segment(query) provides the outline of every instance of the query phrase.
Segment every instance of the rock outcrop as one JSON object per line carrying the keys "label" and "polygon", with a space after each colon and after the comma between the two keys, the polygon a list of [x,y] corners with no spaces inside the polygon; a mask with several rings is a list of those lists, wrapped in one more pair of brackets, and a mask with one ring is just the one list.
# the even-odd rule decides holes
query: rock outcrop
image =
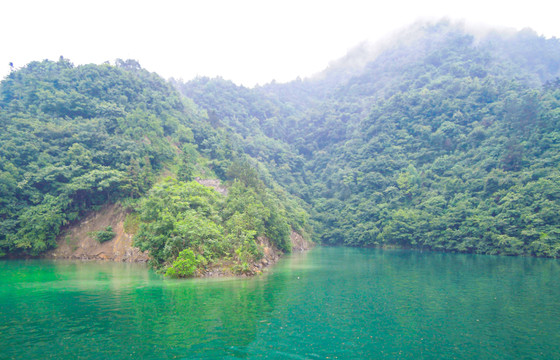
{"label": "rock outcrop", "polygon": [[292,244],[292,251],[295,252],[302,252],[311,249],[314,245],[314,243],[309,240],[307,240],[300,234],[292,230],[290,235],[290,239]]}
{"label": "rock outcrop", "polygon": [[219,193],[224,196],[228,196],[228,189],[224,186],[221,183],[219,179],[200,179],[199,177],[195,177],[195,181],[202,185],[213,188],[213,189]]}

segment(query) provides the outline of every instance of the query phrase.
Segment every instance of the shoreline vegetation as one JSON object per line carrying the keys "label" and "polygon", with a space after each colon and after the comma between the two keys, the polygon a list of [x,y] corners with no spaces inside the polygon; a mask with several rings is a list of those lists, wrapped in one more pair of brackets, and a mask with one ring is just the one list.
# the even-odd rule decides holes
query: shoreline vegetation
{"label": "shoreline vegetation", "polygon": [[[282,250],[265,235],[259,235],[254,240],[254,245],[250,243],[252,231],[242,246],[253,246],[255,254],[247,255],[241,247],[233,251],[235,256],[228,256],[225,252],[214,257],[208,256],[209,250],[194,245],[195,237],[192,233],[188,238],[191,248],[183,244],[177,256],[170,257],[173,262],[169,261],[158,264],[150,255],[150,245],[135,242],[135,238],[145,241],[145,232],[136,237],[137,233],[149,224],[142,221],[141,212],[126,208],[120,203],[104,205],[101,209],[91,212],[83,218],[63,229],[57,239],[56,248],[44,254],[40,258],[52,259],[97,260],[123,262],[146,262],[168,277],[198,277],[245,276],[257,275],[276,263],[285,252],[308,250],[313,244],[291,228],[287,242]],[[229,189],[216,179],[204,179],[196,178],[195,182],[207,189],[195,185],[199,192],[197,201],[200,201],[201,192],[213,198],[227,201]],[[100,242],[95,229],[111,229],[112,236],[108,241]],[[181,200],[189,203],[188,207],[193,207],[194,201],[183,192]],[[163,179],[163,184],[182,185],[176,180],[171,178]],[[200,231],[204,229],[203,225],[188,226],[191,231]],[[235,246],[235,239],[230,237],[225,239],[232,248]],[[147,206],[153,213],[155,204],[151,202]],[[172,241],[175,234],[166,234],[166,238]],[[170,209],[171,202],[165,201],[166,211]],[[220,241],[218,234],[214,234],[213,241]],[[257,215],[253,214],[252,222],[258,222]],[[202,247],[206,245],[202,239],[198,239]],[[138,246],[143,246],[146,250],[141,250]],[[191,189],[190,194],[197,193]],[[191,249],[195,249],[196,255]]]}

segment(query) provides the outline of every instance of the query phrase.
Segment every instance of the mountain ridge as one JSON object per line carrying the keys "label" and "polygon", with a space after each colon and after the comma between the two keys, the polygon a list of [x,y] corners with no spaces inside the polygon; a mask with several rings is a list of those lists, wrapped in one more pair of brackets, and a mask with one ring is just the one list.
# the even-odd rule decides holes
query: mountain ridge
{"label": "mountain ridge", "polygon": [[[395,245],[453,251],[516,255],[558,256],[558,219],[544,215],[543,210],[554,212],[559,209],[555,180],[558,174],[554,166],[544,165],[542,158],[556,158],[557,88],[551,86],[559,75],[560,44],[557,38],[546,39],[529,30],[512,33],[489,31],[478,37],[447,21],[423,25],[423,31],[403,46],[386,47],[359,71],[350,71],[350,76],[335,67],[325,70],[323,79],[306,79],[284,84],[272,84],[236,93],[234,84],[226,87],[238,110],[233,120],[226,112],[221,120],[223,125],[240,134],[246,134],[242,143],[267,164],[270,172],[290,191],[310,203],[317,235],[323,243],[354,245]],[[205,78],[202,92],[195,81],[178,87],[196,102],[223,111],[232,107],[221,95],[222,85]],[[256,112],[244,112],[240,97],[254,106],[266,100],[273,110],[261,115]],[[503,198],[526,198],[517,216],[512,214]],[[539,197],[532,189],[547,183],[547,196]],[[296,158],[303,159],[304,167],[297,165]],[[531,181],[526,180],[526,173],[532,173]],[[272,147],[275,156],[267,155]],[[298,171],[281,171],[283,167]]]}

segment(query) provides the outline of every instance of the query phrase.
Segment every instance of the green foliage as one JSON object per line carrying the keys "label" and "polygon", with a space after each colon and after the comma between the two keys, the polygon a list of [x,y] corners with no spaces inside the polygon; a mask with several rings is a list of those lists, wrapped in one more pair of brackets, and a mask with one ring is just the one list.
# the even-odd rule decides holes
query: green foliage
{"label": "green foliage", "polygon": [[282,214],[283,210],[278,203],[271,202],[269,203],[270,209],[270,215],[266,221],[266,227],[267,229],[266,234],[268,238],[272,239],[276,246],[281,250],[285,252],[291,252],[292,246],[290,239],[290,226],[287,217]]}
{"label": "green foliage", "polygon": [[[558,156],[558,145],[548,139],[557,137],[559,99],[557,92],[531,88],[532,79],[523,84],[510,80],[516,64],[501,61],[484,42],[475,45],[471,37],[444,26],[413,44],[424,49],[426,54],[413,59],[407,49],[400,49],[407,57],[395,57],[398,53],[387,52],[373,61],[363,73],[342,86],[337,95],[342,103],[330,109],[334,118],[349,118],[348,109],[366,93],[377,94],[383,89],[384,96],[373,101],[359,122],[348,123],[344,140],[329,139],[309,163],[316,176],[313,183],[315,219],[322,224],[316,228],[325,243],[367,246],[374,245],[395,245],[439,250],[510,255],[556,256],[557,233],[560,220],[553,215],[560,204],[554,196],[542,196],[531,190],[538,187],[543,194],[555,194],[559,189],[552,179],[558,177],[558,169],[551,165]],[[370,79],[395,73],[399,82],[377,82]],[[312,137],[331,124],[327,122],[310,129]],[[529,80],[533,74],[521,72]],[[539,234],[547,234],[545,242]],[[362,91],[356,94],[356,86]]]}
{"label": "green foliage", "polygon": [[67,205],[60,197],[56,198],[47,194],[40,204],[26,208],[18,217],[19,225],[17,232],[13,233],[8,233],[5,242],[9,244],[11,249],[28,253],[32,255],[36,255],[54,246],[56,237],[59,232],[61,227],[66,223],[66,216],[63,211]]}
{"label": "green foliage", "polygon": [[[37,255],[55,245],[55,240],[62,226],[77,219],[88,211],[108,201],[116,201],[127,197],[138,198],[152,186],[165,163],[173,160],[177,155],[177,147],[186,146],[194,140],[192,127],[201,132],[205,126],[203,120],[181,96],[161,78],[142,69],[133,61],[117,61],[117,65],[87,65],[75,67],[62,57],[58,62],[47,61],[31,63],[25,67],[9,74],[0,86],[0,251],[9,253]],[[196,150],[192,159],[196,160]]]}
{"label": "green foliage", "polygon": [[101,243],[103,243],[112,240],[116,235],[111,226],[107,226],[104,230],[101,230],[94,232],[94,236],[97,241]]}
{"label": "green foliage", "polygon": [[[215,117],[197,109],[191,101],[182,97],[172,86],[159,77],[144,70],[133,60],[117,60],[114,67],[108,64],[77,66],[62,58],[57,62],[48,61],[36,62],[10,74],[0,86],[0,254],[36,255],[55,246],[56,238],[62,227],[105,203],[120,201],[130,211],[125,220],[124,231],[135,234],[135,242],[143,250],[149,250],[153,266],[172,277],[189,277],[197,268],[219,262],[251,265],[263,256],[257,237],[269,235],[280,248],[287,250],[286,226],[289,222],[288,216],[273,187],[277,186],[269,175],[266,185],[255,170],[260,164],[244,155],[239,139],[217,126]],[[215,191],[192,181],[196,177],[216,176],[232,181],[230,194],[226,199]],[[115,236],[111,228],[90,234],[100,242],[108,241]],[[291,197],[289,207],[305,218],[306,214]],[[189,255],[195,254],[195,262]],[[176,178],[162,178],[168,175]]]}
{"label": "green foliage", "polygon": [[[142,250],[149,250],[152,264],[155,268],[166,272],[169,276],[180,277],[190,276],[197,269],[202,271],[202,267],[218,264],[225,259],[232,263],[234,269],[244,269],[243,274],[251,269],[250,265],[260,260],[264,254],[258,238],[262,236],[268,236],[272,243],[284,251],[290,251],[289,226],[282,205],[271,191],[257,178],[251,175],[254,171],[247,166],[241,173],[245,175],[240,179],[234,179],[228,187],[228,196],[224,197],[212,189],[193,181],[188,182],[167,178],[154,186],[139,205],[140,224],[135,237],[135,245]],[[205,258],[202,263],[178,258],[187,249],[198,258]]]}
{"label": "green foliage", "polygon": [[183,147],[182,152],[180,156],[180,160],[179,167],[177,174],[177,178],[182,181],[192,181],[194,177],[195,169],[196,162],[198,153],[197,153],[195,145],[187,143]]}
{"label": "green foliage", "polygon": [[[263,256],[259,239],[266,236],[278,248],[289,252],[291,229],[307,235],[313,227],[317,239],[327,244],[399,246],[474,253],[560,257],[560,92],[557,78],[560,74],[560,41],[524,31],[506,37],[496,32],[477,40],[459,27],[443,22],[417,28],[415,36],[370,57],[365,47],[327,69],[320,77],[247,89],[221,79],[198,78],[188,83],[174,82],[175,87],[193,100],[183,98],[161,78],[144,70],[134,61],[117,61],[115,65],[73,66],[68,60],[36,62],[10,74],[0,86],[0,253],[38,254],[53,246],[61,227],[103,203],[120,198],[136,206],[137,219],[126,219],[138,246],[150,252],[155,268],[184,276],[225,261],[240,273],[252,271],[252,265]],[[228,197],[192,181],[196,177],[215,176],[228,183]],[[162,173],[177,177],[162,180]]]}
{"label": "green foliage", "polygon": [[217,256],[224,255],[218,240],[222,238],[222,229],[218,222],[219,217],[217,211],[221,200],[216,192],[195,182],[184,183],[168,177],[155,186],[141,203],[139,208],[141,223],[135,237],[135,242],[141,249],[150,251],[152,264],[157,268],[161,268],[187,247],[192,247],[202,254],[206,252]]}
{"label": "green foliage", "polygon": [[138,213],[132,212],[126,215],[123,225],[123,229],[125,233],[132,234],[136,234],[138,231],[140,223],[140,219]]}
{"label": "green foliage", "polygon": [[170,267],[166,269],[165,276],[173,278],[188,278],[194,276],[196,271],[200,264],[204,264],[204,258],[198,254],[198,256],[190,249],[183,249],[179,254]]}

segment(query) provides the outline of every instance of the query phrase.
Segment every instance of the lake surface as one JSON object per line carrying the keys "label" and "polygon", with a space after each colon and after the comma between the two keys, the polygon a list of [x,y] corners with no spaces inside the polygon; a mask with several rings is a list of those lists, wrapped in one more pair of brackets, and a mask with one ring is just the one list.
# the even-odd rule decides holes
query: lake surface
{"label": "lake surface", "polygon": [[181,281],[164,279],[142,265],[67,261],[0,261],[0,359],[298,359],[560,359],[560,264],[559,260],[449,254],[395,250],[332,248],[319,247],[307,253],[291,255],[283,259],[265,275],[247,279],[200,279]]}

